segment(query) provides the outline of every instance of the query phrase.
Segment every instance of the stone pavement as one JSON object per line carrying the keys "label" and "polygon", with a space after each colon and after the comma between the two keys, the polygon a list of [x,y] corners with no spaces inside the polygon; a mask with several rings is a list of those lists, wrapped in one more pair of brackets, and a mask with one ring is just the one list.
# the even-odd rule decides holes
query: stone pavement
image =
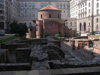
{"label": "stone pavement", "polygon": [[[45,70],[39,70],[25,71],[10,71],[4,72],[0,72],[0,75],[67,75],[72,74],[75,75],[73,74],[78,75],[85,73],[91,73],[91,75],[92,75],[93,72],[93,74],[94,75],[94,73],[100,73],[100,67],[87,67],[85,68],[73,68],[63,69],[59,69]],[[100,74],[98,74],[98,75],[99,75]]]}
{"label": "stone pavement", "polygon": [[[72,57],[68,59],[74,58],[77,59],[75,60],[79,62],[80,61],[81,63],[82,60],[74,54],[71,48],[70,43],[70,42],[67,43],[61,42],[61,48],[65,54],[65,56],[70,55]],[[68,58],[67,56],[66,58]]]}

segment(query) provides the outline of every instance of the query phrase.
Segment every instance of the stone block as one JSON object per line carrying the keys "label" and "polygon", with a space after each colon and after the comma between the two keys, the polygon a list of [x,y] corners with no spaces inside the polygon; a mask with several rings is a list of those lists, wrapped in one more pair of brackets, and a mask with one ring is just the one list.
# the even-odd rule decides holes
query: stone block
{"label": "stone block", "polygon": [[8,61],[8,59],[9,53],[7,49],[0,49],[0,63],[7,63]]}
{"label": "stone block", "polygon": [[16,62],[23,63],[30,62],[30,57],[31,49],[29,48],[17,48],[16,51]]}

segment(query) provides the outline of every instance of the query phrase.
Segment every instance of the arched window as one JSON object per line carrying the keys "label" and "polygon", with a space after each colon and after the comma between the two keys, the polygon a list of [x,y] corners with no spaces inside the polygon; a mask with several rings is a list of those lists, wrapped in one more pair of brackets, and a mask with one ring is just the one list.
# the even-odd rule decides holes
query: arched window
{"label": "arched window", "polygon": [[49,18],[51,18],[51,14],[49,14]]}
{"label": "arched window", "polygon": [[58,17],[59,19],[59,15],[58,13]]}
{"label": "arched window", "polygon": [[98,23],[98,17],[96,20],[96,23]]}
{"label": "arched window", "polygon": [[42,13],[41,15],[41,20],[42,18]]}

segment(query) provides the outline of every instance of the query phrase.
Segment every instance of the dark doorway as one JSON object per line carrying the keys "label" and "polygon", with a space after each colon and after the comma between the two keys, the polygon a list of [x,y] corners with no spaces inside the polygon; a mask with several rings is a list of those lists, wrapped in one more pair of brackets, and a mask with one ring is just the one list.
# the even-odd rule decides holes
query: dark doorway
{"label": "dark doorway", "polygon": [[49,14],[49,18],[51,18],[51,14]]}
{"label": "dark doorway", "polygon": [[84,31],[86,31],[86,23],[84,21]]}
{"label": "dark doorway", "polygon": [[80,24],[80,32],[82,29],[81,30],[82,25],[80,22]]}

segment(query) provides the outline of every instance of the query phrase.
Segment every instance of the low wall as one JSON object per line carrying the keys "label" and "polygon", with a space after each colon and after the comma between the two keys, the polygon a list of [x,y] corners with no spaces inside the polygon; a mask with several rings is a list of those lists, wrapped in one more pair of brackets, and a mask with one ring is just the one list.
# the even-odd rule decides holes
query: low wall
{"label": "low wall", "polygon": [[3,63],[1,64],[0,65],[0,71],[20,71],[25,70],[23,71],[27,70],[31,70],[31,67],[29,63],[6,63],[8,64]]}
{"label": "low wall", "polygon": [[94,48],[93,52],[98,55],[100,55],[100,48],[94,47]]}

